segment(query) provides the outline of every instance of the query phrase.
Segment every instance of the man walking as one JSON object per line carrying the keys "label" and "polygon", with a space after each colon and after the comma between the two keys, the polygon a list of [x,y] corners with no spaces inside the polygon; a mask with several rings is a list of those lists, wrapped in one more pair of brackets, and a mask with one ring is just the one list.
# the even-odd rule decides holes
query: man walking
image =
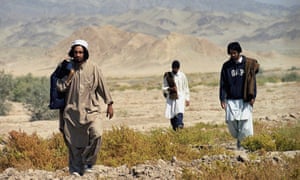
{"label": "man walking", "polygon": [[166,72],[163,79],[163,87],[162,87],[164,94],[166,98],[166,106],[165,117],[169,119],[170,119],[171,124],[174,131],[176,131],[178,128],[181,129],[184,127],[183,118],[185,107],[190,105],[190,95],[189,90],[188,81],[185,74],[179,70],[180,68],[180,63],[177,59],[172,62],[172,71],[170,72]]}
{"label": "man walking", "polygon": [[60,110],[60,130],[63,134],[67,146],[69,150],[69,173],[78,176],[82,175],[86,172],[91,171],[92,166],[96,163],[97,155],[100,149],[102,130],[102,123],[100,117],[100,99],[102,98],[107,106],[106,117],[113,118],[113,108],[112,106],[113,102],[109,91],[99,66],[89,60],[88,43],[83,40],[76,40],[72,43],[69,55],[71,58],[70,62],[73,67],[68,75],[62,78],[57,80],[57,90],[65,93],[65,107]]}
{"label": "man walking", "polygon": [[256,60],[241,55],[242,49],[238,42],[230,42],[227,48],[227,52],[229,56],[230,54],[230,59],[223,64],[221,72],[219,97],[221,106],[225,111],[225,119],[229,130],[232,136],[237,139],[237,148],[240,149],[241,147],[241,140],[248,136],[253,135],[253,128],[252,113],[257,91],[256,86],[256,74],[259,69],[259,65]]}

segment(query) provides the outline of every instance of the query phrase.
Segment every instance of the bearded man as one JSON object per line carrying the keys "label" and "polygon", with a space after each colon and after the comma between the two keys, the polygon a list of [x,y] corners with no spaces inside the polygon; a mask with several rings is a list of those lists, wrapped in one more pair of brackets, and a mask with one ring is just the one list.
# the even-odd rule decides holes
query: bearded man
{"label": "bearded man", "polygon": [[67,146],[69,150],[69,173],[77,176],[81,176],[86,172],[92,171],[92,167],[96,163],[97,155],[100,150],[102,131],[103,126],[100,117],[100,100],[103,99],[104,103],[107,104],[106,116],[110,119],[113,117],[113,108],[112,106],[113,102],[108,88],[99,66],[93,62],[89,60],[88,43],[84,40],[75,40],[71,45],[69,53],[70,58],[69,62],[72,64],[72,68],[69,74],[60,79],[57,80],[57,90],[65,93],[65,107],[60,110],[60,130],[63,134]]}

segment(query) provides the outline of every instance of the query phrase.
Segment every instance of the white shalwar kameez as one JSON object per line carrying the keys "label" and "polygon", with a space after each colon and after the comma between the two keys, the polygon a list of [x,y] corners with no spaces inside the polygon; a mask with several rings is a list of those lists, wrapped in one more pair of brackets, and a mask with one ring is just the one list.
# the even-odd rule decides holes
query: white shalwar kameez
{"label": "white shalwar kameez", "polygon": [[[176,74],[172,74],[174,75],[174,80],[177,88],[178,98],[179,99],[174,100],[169,98],[169,96],[167,96],[166,100],[166,104],[165,117],[169,119],[173,118],[175,116],[179,113],[184,113],[185,105],[185,101],[189,101],[190,97],[189,89],[188,85],[188,81],[184,73],[180,71],[179,70]],[[167,82],[166,79],[164,79],[163,84],[163,91],[166,92],[169,87]]]}
{"label": "white shalwar kameez", "polygon": [[253,108],[248,102],[244,102],[242,98],[237,100],[227,100],[226,103],[226,112],[225,119],[228,126],[230,132],[233,137],[236,138],[241,141],[244,138],[248,136],[253,135],[253,131],[252,114]]}

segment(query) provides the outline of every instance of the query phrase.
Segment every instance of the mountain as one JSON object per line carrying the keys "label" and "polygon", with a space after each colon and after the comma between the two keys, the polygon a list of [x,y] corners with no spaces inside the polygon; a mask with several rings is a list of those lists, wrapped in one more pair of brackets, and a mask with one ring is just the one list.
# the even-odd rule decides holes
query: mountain
{"label": "mountain", "polygon": [[[221,47],[206,38],[197,38],[191,35],[176,33],[171,33],[163,37],[157,37],[141,33],[131,32],[125,31],[110,25],[108,26],[93,26],[80,29],[74,32],[68,37],[46,51],[44,51],[44,54],[36,53],[38,49],[30,48],[22,48],[21,54],[27,54],[27,56],[12,54],[15,51],[6,51],[7,56],[14,56],[20,60],[9,62],[2,62],[2,66],[9,72],[15,75],[23,75],[29,73],[36,75],[46,75],[48,77],[62,59],[67,58],[67,54],[70,49],[71,42],[75,39],[83,39],[87,40],[89,44],[90,60],[98,63],[106,75],[115,77],[126,76],[139,76],[158,75],[170,69],[170,64],[175,59],[182,61],[182,70],[188,73],[203,72],[218,72],[222,64],[228,57],[226,54],[226,47]],[[258,59],[264,69],[269,69],[281,67],[286,69],[292,66],[300,67],[300,64],[298,60],[285,57],[275,52],[269,53],[260,52],[256,53],[244,50],[245,55]]]}
{"label": "mountain", "polygon": [[[220,53],[219,49],[225,49],[229,41],[240,41],[243,47],[254,55],[258,53],[263,54],[274,53],[278,57],[284,55],[299,59],[300,53],[298,45],[300,27],[299,20],[299,5],[290,6],[275,5],[253,1],[226,0],[222,1],[212,0],[189,0],[185,1],[173,0],[91,0],[87,1],[77,0],[72,1],[64,0],[30,0],[21,2],[17,0],[2,0],[0,11],[0,42],[3,46],[0,50],[0,68],[14,65],[23,66],[32,63],[37,64],[33,67],[43,69],[52,68],[56,63],[44,63],[46,59],[60,59],[65,56],[71,41],[80,37],[87,39],[92,47],[98,47],[94,52],[98,63],[106,67],[122,66],[131,69],[128,65],[139,67],[146,65],[167,67],[168,61],[173,58],[181,58],[196,64],[190,68],[195,72],[200,58],[211,59],[214,55],[217,60],[226,58],[226,54]],[[205,42],[209,43],[204,46],[214,46],[209,50],[216,50],[216,54],[212,53],[205,55],[206,50],[200,51],[198,46]],[[211,67],[203,70],[212,69]],[[118,59],[122,59],[121,63]],[[147,61],[148,63],[139,61]]]}
{"label": "mountain", "polygon": [[224,58],[224,50],[206,39],[198,38],[188,35],[175,33],[171,33],[163,38],[159,38],[141,33],[129,32],[123,31],[112,26],[105,26],[103,27],[90,27],[79,30],[75,32],[69,37],[50,50],[47,54],[52,57],[54,57],[52,62],[57,62],[59,55],[66,54],[70,45],[71,41],[77,38],[85,39],[89,42],[90,52],[90,59],[96,62],[111,75],[116,75],[120,74],[129,75],[142,75],[157,74],[169,69],[170,63],[173,59],[179,59],[184,63],[183,67],[189,67],[189,72],[196,72],[200,69],[205,70],[208,72],[214,69],[218,62],[222,61]]}
{"label": "mountain", "polygon": [[[284,23],[292,16],[298,16],[299,9],[299,5],[288,8],[284,6],[261,3],[254,1],[232,1],[226,0],[222,1],[212,0],[189,0],[185,1],[155,0],[148,1],[142,0],[103,0],[99,1],[93,0],[86,1],[78,0],[71,1],[63,0],[31,0],[19,2],[18,0],[3,0],[0,13],[0,41],[6,47],[15,47],[30,46],[48,48],[67,37],[75,30],[88,26],[95,26],[112,25],[127,31],[144,33],[161,37],[173,32],[188,34],[199,37],[205,37],[220,45],[226,45],[230,39],[238,39],[242,41],[244,37],[250,37],[259,36],[260,32],[257,29],[265,29],[269,30],[273,27],[274,23]],[[300,30],[298,23],[290,32]],[[279,33],[284,34],[285,29],[280,29]],[[257,50],[254,45],[252,50]],[[288,26],[293,24],[289,22]]]}

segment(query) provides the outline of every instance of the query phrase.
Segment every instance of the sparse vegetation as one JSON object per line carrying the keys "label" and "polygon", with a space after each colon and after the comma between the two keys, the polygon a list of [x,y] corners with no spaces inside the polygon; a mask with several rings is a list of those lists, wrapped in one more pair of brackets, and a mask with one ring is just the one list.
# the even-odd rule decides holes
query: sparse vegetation
{"label": "sparse vegetation", "polygon": [[263,85],[266,83],[270,83],[287,82],[299,82],[300,80],[299,69],[295,67],[291,67],[289,70],[285,71],[264,71],[260,72],[257,76],[257,82],[259,85]]}
{"label": "sparse vegetation", "polygon": [[10,91],[11,91],[13,86],[12,81],[12,76],[8,74],[5,74],[4,71],[0,71],[0,115],[4,115],[9,111],[9,107],[7,102],[6,102],[8,95],[9,97]]}
{"label": "sparse vegetation", "polygon": [[232,179],[260,179],[264,180],[275,179],[299,179],[300,175],[299,165],[300,155],[298,155],[293,159],[287,159],[286,161],[287,163],[283,166],[279,164],[276,164],[271,161],[263,161],[259,163],[250,163],[242,164],[238,163],[234,165],[228,161],[222,162],[222,163],[218,161],[212,162],[209,166],[205,165],[197,168],[202,171],[193,171],[190,169],[186,169],[183,171],[182,178],[185,179],[192,179],[190,180],[197,179],[225,179],[223,180]]}
{"label": "sparse vegetation", "polygon": [[[137,132],[127,127],[115,127],[111,130],[104,132],[102,146],[97,163],[112,166],[120,166],[125,164],[131,166],[148,161],[162,159],[169,161],[175,155],[179,160],[190,161],[196,159],[200,159],[204,156],[222,155],[231,153],[220,144],[229,143],[232,139],[226,129],[226,125],[211,125],[201,123],[174,133],[171,129],[157,129],[146,133]],[[50,170],[60,169],[67,166],[67,155],[68,153],[61,134],[55,134],[49,139],[42,139],[35,134],[29,135],[23,132],[11,131],[7,140],[1,140],[5,142],[5,146],[0,152],[0,165],[1,171],[9,167],[14,167],[20,169],[36,168]],[[261,179],[284,178],[288,178],[296,179],[300,177],[299,169],[300,157],[299,155],[292,159],[286,159],[287,163],[283,166],[279,164],[275,164],[268,161],[263,161],[259,163],[252,162],[240,164],[230,164],[229,160],[221,161],[215,161],[209,165],[203,165],[200,167],[186,167],[179,178],[190,179],[196,179],[200,178],[207,179],[255,179],[259,177]],[[266,124],[260,123],[255,123],[256,135],[247,139],[243,142],[243,146],[250,149],[254,154],[258,151],[270,151],[277,150],[281,151],[292,150],[300,150],[299,142],[300,123],[283,126],[279,128],[276,126],[270,127],[266,132],[265,128]],[[202,171],[195,171],[196,168]]]}
{"label": "sparse vegetation", "polygon": [[[113,91],[136,90],[147,89],[145,90],[157,89],[161,89],[162,76],[148,76],[150,77],[136,78],[109,78],[108,81],[109,85]],[[258,85],[264,85],[267,83],[291,82],[293,81],[298,82],[300,81],[299,68],[293,67],[286,71],[276,70],[272,71],[272,70],[268,71],[262,70],[258,73],[257,77],[257,81]],[[219,86],[219,76],[220,76],[218,72],[214,72],[212,73],[193,73],[187,74],[189,84],[191,91],[198,86]],[[121,81],[124,84],[120,84]]]}
{"label": "sparse vegetation", "polygon": [[60,168],[66,167],[67,158],[66,154],[67,150],[64,144],[61,136],[56,134],[52,136],[52,138],[48,140],[40,138],[37,134],[34,133],[31,135],[26,134],[25,132],[11,131],[7,140],[5,141],[6,143],[5,147],[1,150],[0,155],[0,165],[1,171],[9,167],[14,167],[18,169],[23,170],[31,168],[37,168],[49,170],[54,170]]}
{"label": "sparse vegetation", "polygon": [[[280,151],[299,150],[300,148],[300,123],[296,124],[290,125],[288,125],[285,127],[279,127],[278,126],[276,130],[272,129],[267,130],[265,127],[264,132],[261,128],[261,133],[255,135],[251,137],[246,138],[243,142],[242,145],[248,149],[248,150],[253,151],[261,150],[262,149],[266,151]],[[260,126],[262,125],[258,125],[256,126]]]}
{"label": "sparse vegetation", "polygon": [[[115,166],[124,164],[131,165],[144,162],[145,160],[166,159],[170,159],[175,156],[183,160],[190,160],[199,158],[205,154],[211,154],[220,153],[221,151],[220,146],[214,149],[206,150],[199,152],[193,151],[192,147],[202,145],[211,145],[215,143],[217,144],[222,141],[230,139],[229,136],[223,129],[220,134],[220,130],[225,128],[222,126],[214,126],[199,124],[194,127],[188,128],[176,133],[170,130],[158,129],[150,132],[146,134],[138,132],[134,132],[133,130],[126,127],[114,128],[110,131],[104,132],[102,150],[99,155],[99,163],[103,163],[111,166]],[[114,148],[114,152],[110,150]],[[209,127],[207,129],[203,127]]]}
{"label": "sparse vegetation", "polygon": [[58,113],[54,113],[54,111],[50,111],[48,107],[49,102],[50,86],[49,78],[43,77],[34,77],[30,74],[27,75],[22,77],[20,77],[16,78],[15,83],[15,87],[12,93],[12,99],[16,101],[24,103],[25,107],[28,109],[31,114],[31,119],[32,121],[39,120],[45,120],[53,119],[56,115]]}
{"label": "sparse vegetation", "polygon": [[[31,120],[39,120],[43,119],[45,120],[57,118],[57,112],[49,110],[48,106],[49,100],[49,77],[34,77],[30,74],[19,77],[14,77],[1,71],[0,74],[0,115],[5,115],[9,110],[9,105],[7,104],[7,100],[18,102],[22,102],[31,114]],[[150,77],[122,78],[108,78],[108,84],[112,91],[137,90],[146,89],[144,90],[161,89],[162,77],[160,76],[148,76]],[[284,73],[276,72],[278,71],[273,72],[261,71],[256,78],[259,85],[263,85],[268,82],[272,83],[283,82],[300,81],[300,76],[297,67],[293,67]],[[191,91],[194,91],[194,88],[201,85],[208,86],[218,86],[219,82],[219,73],[194,73],[190,74],[187,74]]]}
{"label": "sparse vegetation", "polygon": [[20,102],[24,104],[31,114],[31,120],[48,120],[52,119],[57,116],[57,112],[49,110],[48,106],[49,102],[50,85],[49,78],[45,77],[34,77],[30,74],[25,76],[17,77],[13,77],[9,74],[5,74],[2,70],[0,73],[0,88],[1,86],[0,93],[0,114],[5,115],[9,110],[9,106],[7,106],[6,100],[8,100],[16,102]]}
{"label": "sparse vegetation", "polygon": [[288,73],[284,75],[281,79],[282,82],[285,82],[298,81],[299,83],[300,79],[300,75],[299,74],[295,72],[290,72],[292,73]]}

